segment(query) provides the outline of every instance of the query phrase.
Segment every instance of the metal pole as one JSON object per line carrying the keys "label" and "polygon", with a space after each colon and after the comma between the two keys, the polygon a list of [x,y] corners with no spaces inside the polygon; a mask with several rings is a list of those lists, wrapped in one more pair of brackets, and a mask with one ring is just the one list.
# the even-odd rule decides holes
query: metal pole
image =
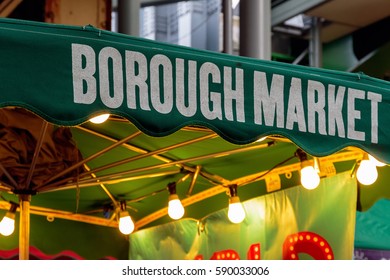
{"label": "metal pole", "polygon": [[44,140],[44,137],[48,127],[48,122],[44,121],[42,124],[42,126],[39,138],[36,145],[32,161],[28,175],[25,188],[29,188],[35,168],[36,164],[38,160],[39,154],[41,150],[42,145]]}
{"label": "metal pole", "polygon": [[118,32],[121,33],[130,35],[135,36],[140,36],[140,14],[141,0],[118,0]]}
{"label": "metal pole", "polygon": [[28,260],[29,258],[29,249],[30,227],[30,205],[31,195],[21,194],[19,197],[20,218],[19,225],[19,259],[22,260]]}
{"label": "metal pole", "polygon": [[322,52],[321,31],[321,19],[316,17],[312,19],[311,33],[309,47],[310,51],[308,52],[310,53],[309,60],[310,66],[315,67],[322,67]]}
{"label": "metal pole", "polygon": [[223,50],[225,53],[232,54],[233,52],[233,41],[232,36],[233,38],[232,32],[233,34],[233,25],[232,18],[233,14],[232,9],[232,0],[224,0],[223,3],[223,18],[224,22],[223,27]]}
{"label": "metal pole", "polygon": [[268,60],[272,59],[271,58],[271,0],[240,0],[240,55]]}
{"label": "metal pole", "polygon": [[193,189],[195,185],[196,181],[201,169],[201,167],[202,166],[198,165],[196,167],[195,173],[194,171],[193,177],[191,181],[190,186],[187,192],[187,196],[191,196]]}

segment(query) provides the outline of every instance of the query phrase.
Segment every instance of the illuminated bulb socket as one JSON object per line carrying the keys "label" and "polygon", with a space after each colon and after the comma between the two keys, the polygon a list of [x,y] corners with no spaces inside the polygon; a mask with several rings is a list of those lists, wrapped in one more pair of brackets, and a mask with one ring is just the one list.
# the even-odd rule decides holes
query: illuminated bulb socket
{"label": "illuminated bulb socket", "polygon": [[240,203],[240,200],[238,196],[232,196],[234,197],[230,197],[229,200],[229,204],[238,203]]}

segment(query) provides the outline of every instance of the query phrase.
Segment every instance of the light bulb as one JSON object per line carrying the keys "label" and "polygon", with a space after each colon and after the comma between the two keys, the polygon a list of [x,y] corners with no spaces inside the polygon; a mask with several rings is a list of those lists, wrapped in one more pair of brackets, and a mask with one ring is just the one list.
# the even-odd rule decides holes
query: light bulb
{"label": "light bulb", "polygon": [[15,214],[13,213],[8,212],[3,218],[1,222],[0,223],[0,234],[7,236],[11,235],[14,231],[15,227],[15,218],[14,220]]}
{"label": "light bulb", "polygon": [[168,214],[171,218],[176,220],[181,218],[184,214],[184,208],[177,194],[171,194],[170,196],[169,194],[168,210]]}
{"label": "light bulb", "polygon": [[318,173],[316,171],[313,166],[309,165],[307,165],[302,168],[300,172],[301,176],[301,183],[303,187],[310,190],[314,189],[318,186],[320,182],[320,178]]}
{"label": "light bulb", "polygon": [[235,197],[231,197],[229,201],[228,216],[229,220],[233,223],[241,223],[245,218],[245,212],[243,207],[240,201],[238,196],[233,196]]}
{"label": "light bulb", "polygon": [[373,162],[376,166],[381,167],[385,166],[386,164],[378,160],[374,157],[369,154],[368,156],[369,160]]}
{"label": "light bulb", "polygon": [[360,163],[358,170],[357,168],[356,176],[359,182],[364,185],[369,185],[373,184],[376,180],[378,176],[378,174],[376,166],[372,161],[367,159],[363,159]]}
{"label": "light bulb", "polygon": [[128,212],[126,211],[122,211],[121,213],[120,211],[119,228],[120,232],[126,235],[127,235],[133,232],[135,227],[134,223],[131,218]]}
{"label": "light bulb", "polygon": [[97,124],[103,123],[104,122],[108,119],[110,115],[108,114],[104,114],[97,116],[90,119],[90,122]]}
{"label": "light bulb", "polygon": [[267,136],[263,136],[265,137],[262,137],[255,141],[256,142],[261,142],[267,139]]}

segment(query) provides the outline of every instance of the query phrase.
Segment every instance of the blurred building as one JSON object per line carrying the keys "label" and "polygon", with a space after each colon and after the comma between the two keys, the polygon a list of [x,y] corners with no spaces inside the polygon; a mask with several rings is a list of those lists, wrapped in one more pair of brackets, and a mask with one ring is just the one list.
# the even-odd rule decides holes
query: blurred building
{"label": "blurred building", "polygon": [[[196,0],[189,1],[177,0],[53,0],[0,0],[0,16],[76,25],[85,25],[90,24],[98,28],[139,36],[155,40],[215,51],[226,52],[238,55],[254,56],[246,51],[247,48],[270,48],[270,59],[291,63],[352,72],[360,71],[372,76],[383,79],[389,79],[390,75],[390,15],[390,0],[356,0],[352,2],[348,0]],[[226,47],[231,45],[231,51]]]}
{"label": "blurred building", "polygon": [[160,5],[147,6],[140,9],[140,16],[141,20],[140,29],[140,36],[149,39],[203,49],[219,51],[219,47],[220,11],[221,0],[213,0],[209,1],[203,0],[198,1],[184,1]]}

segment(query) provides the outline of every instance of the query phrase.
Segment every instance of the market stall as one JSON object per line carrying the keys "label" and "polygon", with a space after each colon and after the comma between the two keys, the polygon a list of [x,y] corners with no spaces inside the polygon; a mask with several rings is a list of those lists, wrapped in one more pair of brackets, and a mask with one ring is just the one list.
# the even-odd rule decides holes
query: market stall
{"label": "market stall", "polygon": [[[390,162],[388,111],[390,88],[389,83],[369,76],[252,59],[170,45],[100,30],[90,26],[77,27],[4,19],[0,19],[0,102],[3,127],[10,129],[2,146],[10,153],[1,163],[1,188],[6,198],[1,208],[10,207],[13,195],[19,199],[17,208],[20,214],[20,258],[29,258],[30,213],[117,228],[119,219],[123,212],[130,212],[137,230],[170,221],[167,204],[171,194],[180,197],[188,218],[199,219],[227,207],[229,200],[247,200],[283,189],[300,185],[300,172],[304,164],[316,167],[320,187],[338,173],[349,171],[356,185],[355,172],[369,154],[386,163]],[[109,114],[109,120],[102,124],[91,124],[90,118],[101,114]],[[16,145],[16,138],[33,145],[24,149]],[[357,193],[351,193],[349,210],[356,202]]]}

